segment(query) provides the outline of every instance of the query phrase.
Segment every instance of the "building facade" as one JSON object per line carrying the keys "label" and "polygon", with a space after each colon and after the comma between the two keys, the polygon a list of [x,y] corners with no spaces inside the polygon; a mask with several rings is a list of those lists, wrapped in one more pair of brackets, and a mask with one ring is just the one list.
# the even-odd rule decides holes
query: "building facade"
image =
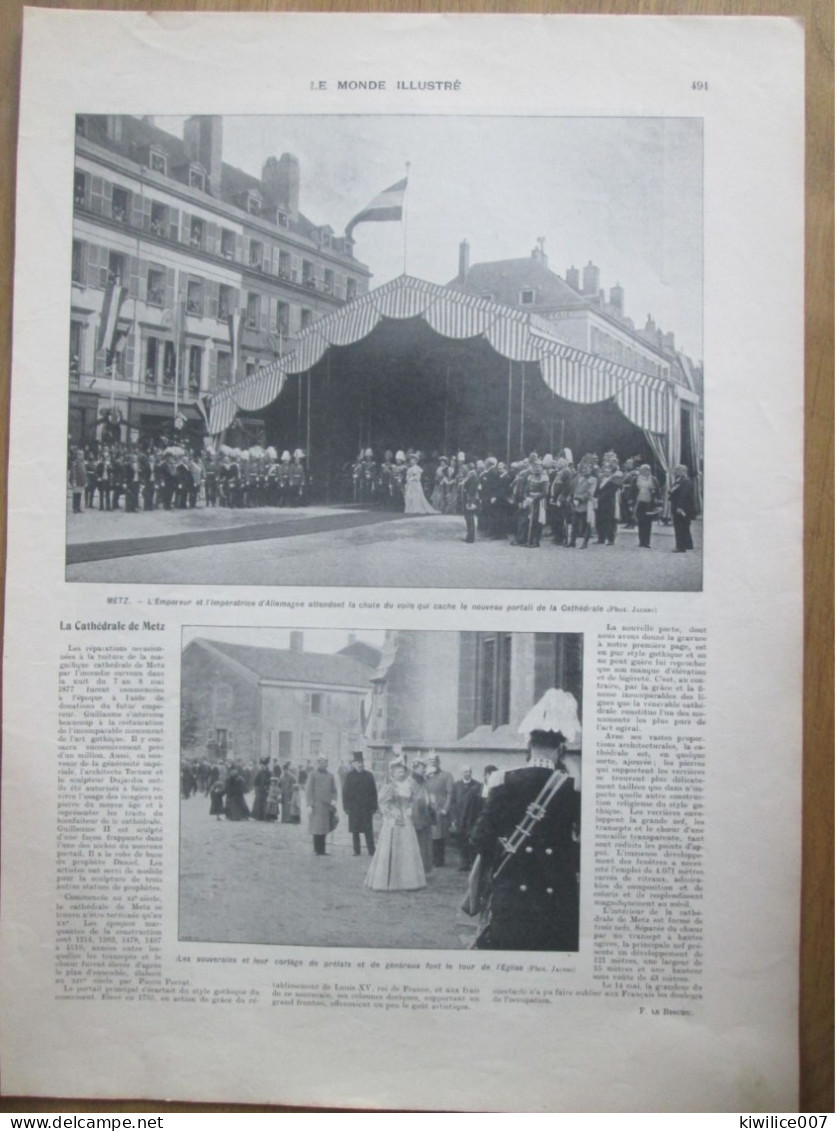
{"label": "building facade", "polygon": [[181,670],[181,755],[186,758],[197,756],[252,764],[265,757],[299,766],[322,755],[329,758],[332,768],[348,760],[353,751],[362,747],[367,718],[370,679],[380,655],[372,648],[346,654],[306,653],[302,632],[293,632],[288,650],[233,644],[206,639],[192,640],[183,651]]}
{"label": "building facade", "polygon": [[300,170],[297,158],[288,153],[266,159],[259,179],[223,162],[223,118],[200,116],[186,120],[182,138],[156,127],[151,120],[125,116],[76,116],[72,277],[69,352],[69,438],[76,444],[99,439],[105,414],[123,441],[165,435],[177,419],[177,428],[202,433],[202,397],[249,375],[294,347],[297,334],[313,321],[368,291],[369,270],[354,258],[352,241],[325,225],[316,225],[300,211]]}
{"label": "building facade", "polygon": [[459,249],[458,276],[448,284],[451,288],[530,312],[551,323],[565,342],[593,356],[604,358],[642,374],[675,384],[682,418],[676,423],[681,440],[679,458],[695,472],[701,467],[703,368],[677,349],[674,333],[661,330],[649,313],[642,329],[625,313],[625,290],[618,282],[606,293],[601,284],[601,270],[591,260],[582,270],[570,266],[563,277],[551,270],[541,239],[528,258],[471,263],[469,243],[463,240]]}
{"label": "building facade", "polygon": [[[386,635],[380,663],[371,678],[373,693],[367,741],[373,765],[381,775],[394,748],[403,750],[409,761],[413,753],[435,749],[447,769],[457,775],[466,763],[478,776],[489,763],[503,769],[523,764],[528,738],[517,731],[525,715],[550,687],[572,692],[583,716],[583,636],[579,634],[428,631],[388,631]],[[580,748],[580,734],[567,737],[572,748]]]}

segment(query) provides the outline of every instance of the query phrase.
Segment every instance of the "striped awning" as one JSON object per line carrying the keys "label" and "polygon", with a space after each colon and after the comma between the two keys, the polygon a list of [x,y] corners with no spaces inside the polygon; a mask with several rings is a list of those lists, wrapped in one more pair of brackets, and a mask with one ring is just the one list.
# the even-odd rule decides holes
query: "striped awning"
{"label": "striped awning", "polygon": [[210,405],[210,432],[218,435],[232,423],[238,410],[255,412],[271,403],[281,392],[287,377],[313,369],[331,346],[349,346],[367,337],[382,320],[423,319],[434,332],[451,339],[484,338],[498,354],[512,361],[538,363],[545,383],[557,395],[576,404],[593,404],[611,400],[632,423],[646,431],[663,434],[669,430],[671,401],[676,395],[674,384],[577,349],[561,339],[551,324],[534,315],[405,275],[374,290],[312,324],[299,335],[297,348],[268,367],[212,395]]}

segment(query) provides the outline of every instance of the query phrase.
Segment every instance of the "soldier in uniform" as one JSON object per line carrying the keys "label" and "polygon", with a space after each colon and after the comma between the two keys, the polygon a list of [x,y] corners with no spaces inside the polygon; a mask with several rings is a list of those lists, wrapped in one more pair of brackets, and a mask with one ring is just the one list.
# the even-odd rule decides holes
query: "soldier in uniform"
{"label": "soldier in uniform", "polygon": [[277,474],[278,498],[278,505],[281,507],[288,505],[290,496],[290,476],[291,456],[289,451],[285,450],[282,454],[279,467]]}
{"label": "soldier in uniform", "polygon": [[304,452],[300,449],[296,449],[293,456],[293,461],[290,466],[289,473],[289,492],[292,505],[297,506],[304,506],[307,501],[307,494],[308,478],[304,462]]}
{"label": "soldier in uniform", "polygon": [[204,461],[204,466],[205,506],[215,508],[217,504],[218,494],[218,472],[216,458],[211,452],[207,452]]}
{"label": "soldier in uniform", "polygon": [[577,951],[578,947],[579,899],[580,755],[566,753],[566,736],[573,738],[579,732],[575,700],[571,694],[551,688],[523,721],[521,730],[530,728],[527,765],[507,772],[499,771],[490,780],[487,801],[471,833],[471,841],[491,876],[488,918],[476,941],[476,949]]}

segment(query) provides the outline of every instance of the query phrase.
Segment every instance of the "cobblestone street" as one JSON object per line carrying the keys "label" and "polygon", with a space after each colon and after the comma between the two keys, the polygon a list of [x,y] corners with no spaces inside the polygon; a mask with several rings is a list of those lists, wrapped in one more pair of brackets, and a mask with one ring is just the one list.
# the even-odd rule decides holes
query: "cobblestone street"
{"label": "cobblestone street", "polygon": [[468,947],[475,936],[476,923],[458,909],[468,878],[458,870],[458,853],[450,848],[447,866],[430,873],[427,889],[411,892],[374,892],[363,887],[369,856],[354,857],[343,814],[337,830],[329,838],[327,857],[315,857],[304,820],[301,825],[254,821],[231,822],[209,816],[209,799],[199,794],[181,802],[179,940],[330,947],[366,947],[456,950]]}

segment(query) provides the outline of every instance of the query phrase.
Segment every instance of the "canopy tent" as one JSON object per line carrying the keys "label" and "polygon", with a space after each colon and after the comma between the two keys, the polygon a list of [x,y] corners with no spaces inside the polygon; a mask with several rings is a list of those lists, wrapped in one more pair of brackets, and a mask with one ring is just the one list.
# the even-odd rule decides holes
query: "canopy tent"
{"label": "canopy tent", "polygon": [[[239,412],[254,413],[276,403],[289,381],[296,377],[297,396],[284,398],[295,404],[298,422],[305,416],[310,440],[311,374],[317,367],[327,370],[328,400],[333,403],[336,391],[331,358],[344,357],[348,347],[377,340],[389,327],[401,328],[426,349],[430,340],[467,347],[473,359],[487,359],[486,346],[508,364],[508,435],[511,448],[512,373],[520,373],[520,397],[532,396],[534,371],[543,389],[571,405],[608,407],[640,431],[667,475],[681,457],[681,431],[684,419],[696,421],[696,413],[683,415],[683,405],[694,407],[698,397],[674,381],[652,376],[570,346],[560,338],[555,325],[536,315],[404,275],[370,292],[312,324],[300,334],[295,350],[249,377],[215,393],[210,400],[209,421],[211,434],[218,435],[231,425]],[[520,405],[520,439],[522,448],[524,412]],[[368,349],[365,364],[371,363]]]}

